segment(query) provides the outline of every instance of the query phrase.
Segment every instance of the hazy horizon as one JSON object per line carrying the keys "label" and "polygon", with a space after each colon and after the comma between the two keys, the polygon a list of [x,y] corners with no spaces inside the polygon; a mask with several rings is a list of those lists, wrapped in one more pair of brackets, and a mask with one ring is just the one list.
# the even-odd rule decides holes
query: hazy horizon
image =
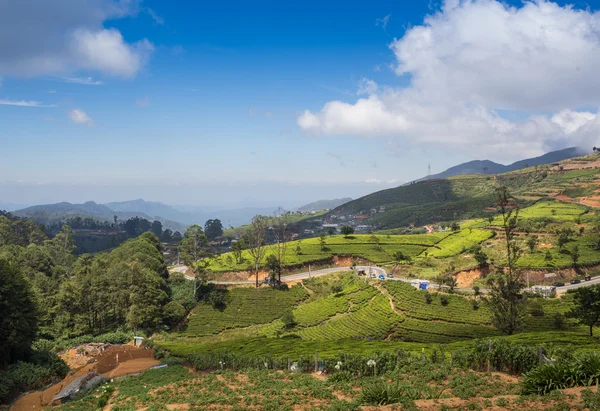
{"label": "hazy horizon", "polygon": [[298,4],[275,2],[216,4],[104,0],[43,2],[26,0],[0,3],[0,201],[25,204],[95,201],[100,203],[140,198],[172,204],[189,204],[224,207],[296,206],[317,200],[348,196],[353,198],[426,176],[430,164],[432,175],[469,160],[487,159],[504,164],[571,146],[593,147],[600,132],[600,79],[596,74],[600,56],[600,2],[577,3],[541,1],[456,0],[403,2],[305,2]]}

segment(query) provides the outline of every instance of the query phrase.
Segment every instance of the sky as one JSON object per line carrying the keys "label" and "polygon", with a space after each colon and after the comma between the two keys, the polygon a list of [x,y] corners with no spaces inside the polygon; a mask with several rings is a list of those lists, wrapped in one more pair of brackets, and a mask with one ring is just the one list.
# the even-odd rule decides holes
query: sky
{"label": "sky", "polygon": [[598,109],[600,98],[600,1],[546,2],[499,2],[491,0],[401,1],[241,1],[201,2],[134,0],[0,0],[0,202],[26,205],[64,201],[123,201],[137,198],[174,204],[225,206],[297,206],[315,200],[349,196],[356,197],[425,176],[430,163],[432,174],[473,158],[507,163],[569,146],[595,146],[600,132]]}

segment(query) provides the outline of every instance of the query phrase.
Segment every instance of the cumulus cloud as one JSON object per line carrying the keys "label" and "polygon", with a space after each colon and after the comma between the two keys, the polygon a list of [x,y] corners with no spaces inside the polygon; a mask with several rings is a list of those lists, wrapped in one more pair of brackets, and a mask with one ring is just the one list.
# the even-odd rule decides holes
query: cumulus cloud
{"label": "cumulus cloud", "polygon": [[4,99],[0,99],[0,105],[18,106],[23,107],[55,107],[55,105],[51,104],[43,104],[37,101],[15,100]]}
{"label": "cumulus cloud", "polygon": [[94,123],[91,117],[88,116],[86,112],[80,109],[74,109],[69,111],[68,115],[71,120],[72,121],[77,124],[86,124],[91,127]]}
{"label": "cumulus cloud", "polygon": [[597,105],[600,98],[600,77],[596,73],[600,63],[600,13],[558,5],[549,1],[526,2],[520,7],[512,7],[494,0],[447,0],[438,12],[425,18],[423,24],[408,29],[402,38],[394,40],[390,46],[396,58],[394,68],[397,75],[409,77],[411,83],[405,88],[381,87],[364,80],[359,84],[359,94],[364,96],[353,102],[329,101],[319,112],[305,111],[298,119],[298,125],[306,131],[321,134],[337,134],[398,137],[407,142],[453,146],[478,155],[493,154],[495,158],[508,158],[539,154],[550,149],[561,148],[566,145],[589,144],[600,134],[600,122],[596,113],[580,108]]}
{"label": "cumulus cloud", "polygon": [[126,41],[118,30],[104,28],[104,22],[111,19],[117,19],[137,14],[140,10],[139,1],[133,0],[56,0],[51,2],[34,0],[21,0],[14,2],[0,2],[0,75],[13,76],[62,75],[84,69],[121,77],[131,77],[137,74],[153,51],[153,45],[146,39],[130,42]]}
{"label": "cumulus cloud", "polygon": [[358,84],[358,88],[357,95],[369,95],[374,94],[378,90],[378,86],[376,82],[372,80],[366,78],[362,78],[359,82]]}

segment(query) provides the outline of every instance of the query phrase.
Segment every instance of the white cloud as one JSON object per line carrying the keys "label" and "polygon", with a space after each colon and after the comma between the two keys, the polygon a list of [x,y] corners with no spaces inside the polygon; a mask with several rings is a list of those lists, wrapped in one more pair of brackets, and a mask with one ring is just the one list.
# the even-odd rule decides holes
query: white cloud
{"label": "white cloud", "polygon": [[374,94],[378,91],[378,86],[376,82],[372,80],[365,78],[361,78],[361,79],[358,84],[358,88],[357,95],[369,95]]}
{"label": "white cloud", "polygon": [[137,99],[136,101],[136,105],[140,107],[145,107],[149,105],[149,99],[146,95],[143,99]]}
{"label": "white cloud", "polygon": [[[600,134],[600,122],[596,114],[580,108],[597,105],[600,98],[600,77],[596,73],[600,63],[600,13],[560,6],[544,0],[524,3],[519,9],[493,0],[454,0],[445,2],[440,11],[425,18],[424,24],[408,29],[403,37],[393,41],[390,47],[396,56],[395,73],[409,77],[410,83],[406,88],[371,87],[363,81],[359,86],[359,94],[368,94],[352,103],[333,101],[326,103],[319,112],[305,111],[297,120],[301,128],[311,133],[374,136],[380,135],[403,139],[407,143],[447,145],[479,155],[491,154],[496,158],[505,159],[539,154],[550,149],[578,144],[590,145]],[[506,109],[520,121],[508,120],[503,114]],[[534,114],[540,112],[551,112],[547,115]]]}
{"label": "white cloud", "polygon": [[13,2],[0,2],[0,75],[11,76],[67,75],[82,69],[123,77],[132,77],[140,71],[153,50],[152,44],[146,39],[130,42],[126,41],[117,29],[104,27],[104,21],[136,15],[140,11],[139,0],[55,0],[50,2],[35,0],[21,0]]}
{"label": "white cloud", "polygon": [[43,104],[37,101],[15,100],[4,99],[0,99],[0,105],[20,106],[21,107],[55,107],[55,105],[53,104]]}
{"label": "white cloud", "polygon": [[385,30],[389,22],[391,15],[390,13],[382,18],[380,18],[376,19],[375,24],[376,26],[380,26]]}
{"label": "white cloud", "polygon": [[162,25],[164,24],[164,18],[158,15],[153,9],[147,8],[145,10],[150,16],[157,24]]}
{"label": "white cloud", "polygon": [[69,115],[70,120],[77,124],[86,124],[91,127],[94,123],[92,119],[88,116],[86,112],[80,109],[74,109],[69,111],[68,115]]}
{"label": "white cloud", "polygon": [[80,84],[87,85],[102,85],[105,84],[101,81],[97,80],[93,80],[93,78],[91,77],[61,77],[62,80],[68,83]]}

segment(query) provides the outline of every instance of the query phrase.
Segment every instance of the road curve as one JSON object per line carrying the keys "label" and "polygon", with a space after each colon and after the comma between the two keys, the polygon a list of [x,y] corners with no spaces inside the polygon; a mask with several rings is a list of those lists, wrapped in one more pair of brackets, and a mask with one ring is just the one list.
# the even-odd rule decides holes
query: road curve
{"label": "road curve", "polygon": [[[341,271],[348,271],[352,269],[351,267],[334,267],[324,269],[314,270],[288,275],[282,277],[282,282],[296,281],[330,274]],[[367,275],[371,273],[377,277],[383,275],[389,280],[408,282],[414,281],[416,279],[411,279],[396,277],[388,278],[386,272],[383,268],[375,266],[356,266],[356,270],[364,270]],[[571,289],[575,289],[600,284],[600,276],[596,276],[587,281],[582,281],[578,284],[568,284],[556,288],[557,293],[563,293]],[[245,280],[241,281],[209,281],[214,284],[230,285],[255,284],[256,280]],[[170,272],[174,272],[185,273],[189,267],[183,266],[171,268]],[[473,288],[457,288],[454,290],[461,291],[473,291]],[[439,285],[431,283],[429,288],[439,288]],[[491,292],[489,289],[480,289],[479,291],[483,293]],[[189,280],[195,279],[184,274],[184,277]]]}

